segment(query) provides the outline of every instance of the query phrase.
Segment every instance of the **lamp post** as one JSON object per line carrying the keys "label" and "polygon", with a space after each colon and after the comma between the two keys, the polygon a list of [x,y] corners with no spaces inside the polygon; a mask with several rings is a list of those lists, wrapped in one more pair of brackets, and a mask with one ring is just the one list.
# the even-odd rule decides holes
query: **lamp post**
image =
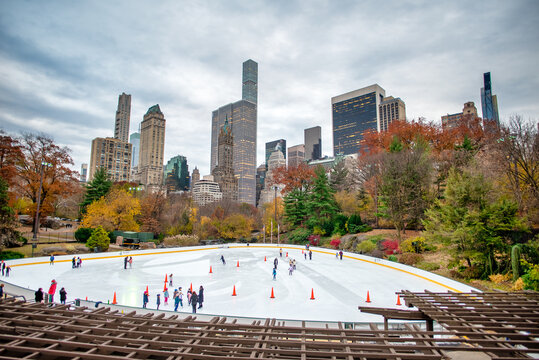
{"label": "lamp post", "polygon": [[32,240],[32,250],[31,255],[33,258],[34,254],[34,249],[37,248],[37,242],[38,240],[37,235],[39,231],[39,216],[41,196],[42,184],[43,186],[44,168],[45,166],[50,167],[52,167],[52,164],[45,162],[41,161],[40,183],[37,196],[37,206],[35,218],[34,228],[34,232]]}
{"label": "lamp post", "polygon": [[275,224],[277,224],[277,236],[278,244],[280,243],[279,238],[279,226],[277,220],[277,213],[276,200],[276,196],[278,187],[275,185],[273,186],[274,190],[274,216]]}

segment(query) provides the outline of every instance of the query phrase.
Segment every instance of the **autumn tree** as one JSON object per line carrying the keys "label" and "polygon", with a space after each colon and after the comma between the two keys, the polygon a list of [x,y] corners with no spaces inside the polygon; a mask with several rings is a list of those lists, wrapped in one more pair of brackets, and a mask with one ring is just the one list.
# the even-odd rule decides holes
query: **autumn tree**
{"label": "autumn tree", "polygon": [[164,191],[158,191],[154,192],[146,192],[145,196],[140,200],[141,206],[141,212],[139,218],[139,220],[142,225],[142,231],[147,232],[151,232],[155,234],[158,234],[162,232],[161,216],[165,208],[166,202],[166,196]]}
{"label": "autumn tree", "polygon": [[124,231],[139,231],[139,226],[135,219],[141,213],[141,208],[139,200],[133,197],[133,195],[123,190],[114,189],[106,196],[94,202],[87,207],[87,211],[82,220],[82,227],[93,228],[101,226],[107,231],[121,230]]}
{"label": "autumn tree", "polygon": [[85,214],[87,206],[100,199],[108,194],[112,186],[112,181],[108,180],[108,175],[104,167],[99,167],[95,172],[93,177],[91,181],[86,185],[86,192],[83,200],[81,204],[80,203],[81,212]]}
{"label": "autumn tree", "polygon": [[422,139],[417,139],[415,145],[410,149],[404,150],[402,144],[399,139],[395,137],[390,147],[390,151],[385,154],[381,169],[381,176],[382,180],[380,190],[381,199],[384,205],[380,210],[383,215],[392,221],[397,231],[398,239],[409,224],[418,222],[421,218],[429,203],[429,194],[431,167],[431,163],[427,151],[427,145],[420,140]]}
{"label": "autumn tree", "polygon": [[6,247],[11,246],[15,244],[19,245],[18,240],[19,242],[20,235],[16,228],[17,224],[14,215],[14,211],[9,205],[8,187],[8,183],[0,176],[0,253]]}
{"label": "autumn tree", "polygon": [[228,240],[244,238],[249,238],[251,233],[253,224],[252,220],[247,217],[240,214],[235,214],[228,217],[221,221],[217,220],[214,220],[214,225],[217,229],[220,237]]}
{"label": "autumn tree", "polygon": [[19,140],[21,148],[20,155],[17,162],[18,170],[18,180],[15,185],[15,190],[18,194],[31,200],[33,205],[30,210],[31,215],[34,219],[37,206],[37,201],[40,185],[41,173],[43,170],[43,182],[41,190],[40,205],[40,219],[54,212],[54,204],[59,197],[67,197],[74,193],[74,189],[79,180],[76,177],[76,172],[72,171],[68,166],[74,166],[72,158],[69,154],[70,150],[66,147],[58,147],[50,137],[44,135],[24,134]]}

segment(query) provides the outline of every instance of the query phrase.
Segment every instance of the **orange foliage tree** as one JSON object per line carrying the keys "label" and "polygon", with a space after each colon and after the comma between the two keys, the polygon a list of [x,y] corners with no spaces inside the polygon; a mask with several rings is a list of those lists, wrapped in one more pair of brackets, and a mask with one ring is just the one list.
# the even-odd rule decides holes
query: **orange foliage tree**
{"label": "orange foliage tree", "polygon": [[87,211],[84,215],[82,221],[83,226],[89,228],[96,228],[101,225],[107,231],[121,230],[124,231],[139,231],[139,226],[135,219],[141,213],[141,208],[139,200],[129,193],[121,189],[113,189],[106,197],[94,202],[87,207]]}

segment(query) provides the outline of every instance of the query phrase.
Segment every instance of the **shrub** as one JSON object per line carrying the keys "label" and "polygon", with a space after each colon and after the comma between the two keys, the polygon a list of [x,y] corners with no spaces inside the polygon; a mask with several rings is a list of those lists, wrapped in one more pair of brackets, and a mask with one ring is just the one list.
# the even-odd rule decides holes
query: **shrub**
{"label": "shrub", "polygon": [[340,238],[335,238],[330,241],[330,246],[334,248],[335,249],[339,248],[340,244],[341,244],[341,242]]}
{"label": "shrub", "polygon": [[393,262],[397,262],[398,260],[396,256],[394,255],[389,255],[388,260]]}
{"label": "shrub", "polygon": [[3,251],[1,252],[0,253],[0,260],[6,260],[15,259],[24,258],[24,254],[18,252],[12,251]]}
{"label": "shrub", "polygon": [[313,246],[319,246],[320,242],[320,235],[310,235],[308,238],[309,244]]}
{"label": "shrub", "polygon": [[334,224],[333,221],[329,220],[325,220],[320,223],[320,225],[325,234],[329,235],[333,233],[334,228]]}
{"label": "shrub", "polygon": [[411,252],[418,253],[418,254],[424,252],[426,249],[426,240],[424,237],[418,236],[419,237],[410,238],[403,240],[400,245],[400,248],[402,252],[406,252],[413,253]]}
{"label": "shrub", "polygon": [[91,235],[86,242],[86,246],[91,250],[97,249],[101,251],[105,251],[108,250],[110,243],[110,234],[101,226],[99,226],[95,229],[94,229]]}
{"label": "shrub", "polygon": [[289,233],[288,238],[289,242],[293,244],[305,244],[308,240],[309,235],[311,235],[311,233],[308,229],[300,227]]}
{"label": "shrub", "polygon": [[313,235],[322,235],[322,236],[326,234],[324,230],[319,226],[315,226],[313,229]]}
{"label": "shrub", "polygon": [[428,271],[434,271],[439,269],[440,267],[441,266],[437,263],[435,263],[422,261],[416,264],[416,267]]}
{"label": "shrub", "polygon": [[337,214],[333,219],[333,234],[336,234],[341,236],[346,234],[347,232],[347,226],[348,217],[342,214]]}
{"label": "shrub", "polygon": [[359,215],[355,214],[351,215],[346,224],[349,233],[355,233],[362,232],[358,230],[363,224]]}
{"label": "shrub", "polygon": [[520,291],[524,289],[524,282],[522,278],[519,278],[514,284],[512,288],[512,290],[516,291]]}
{"label": "shrub", "polygon": [[384,240],[381,245],[382,245],[382,249],[385,253],[387,255],[396,254],[400,253],[399,245],[398,240]]}
{"label": "shrub", "polygon": [[92,234],[93,229],[92,228],[88,228],[80,227],[75,231],[74,235],[75,239],[79,242],[84,242],[85,244]]}
{"label": "shrub", "polygon": [[421,261],[423,260],[423,256],[419,254],[413,253],[409,253],[409,252],[401,255],[399,259],[399,262],[407,265],[415,265]]}
{"label": "shrub", "polygon": [[198,236],[194,235],[174,235],[176,236],[165,237],[163,240],[163,244],[168,247],[183,246],[195,246],[199,244],[199,240]]}
{"label": "shrub", "polygon": [[373,252],[377,248],[376,244],[371,241],[367,240],[365,240],[363,241],[357,245],[356,250],[358,252],[362,254],[369,254]]}
{"label": "shrub", "polygon": [[489,276],[490,281],[491,281],[496,284],[500,284],[511,279],[511,275],[509,274],[503,275],[505,274],[493,274]]}
{"label": "shrub", "polygon": [[522,276],[522,278],[524,285],[524,289],[529,290],[539,291],[539,265],[532,265],[530,269],[527,273]]}

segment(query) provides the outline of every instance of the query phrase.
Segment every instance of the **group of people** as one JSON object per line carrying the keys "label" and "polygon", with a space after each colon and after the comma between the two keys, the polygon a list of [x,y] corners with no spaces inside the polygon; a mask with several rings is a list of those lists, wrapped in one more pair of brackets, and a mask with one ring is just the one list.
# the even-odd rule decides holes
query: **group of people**
{"label": "group of people", "polygon": [[[190,288],[188,289],[186,294],[188,302],[188,306],[191,305],[192,307],[192,312],[196,314],[197,304],[199,309],[203,307],[204,297],[204,289],[202,285],[201,285],[198,293]],[[183,307],[183,294],[182,287],[178,287],[180,288],[174,289],[173,295],[174,307],[174,311],[178,311],[178,307]],[[146,289],[143,294],[143,308],[147,308],[147,304],[149,303],[149,293]],[[168,301],[169,295],[168,288],[163,289],[164,305],[168,305]],[[161,295],[159,292],[156,296],[156,308],[158,311],[161,304]],[[172,280],[170,280],[170,285],[172,285]]]}
{"label": "group of people", "polygon": [[72,260],[72,268],[80,268],[82,265],[82,259],[79,257],[73,257]]}
{"label": "group of people", "polygon": [[[133,261],[132,256],[127,256],[125,257],[124,258],[124,269],[127,269],[128,264],[130,269],[131,267],[132,269],[132,263]],[[171,275],[172,277],[172,274]]]}
{"label": "group of people", "polygon": [[[48,291],[47,294],[44,293],[43,288],[39,288],[35,293],[35,302],[40,303],[46,302],[45,301],[45,294],[47,297],[47,302],[51,302],[50,303],[54,302],[54,296],[56,292],[57,286],[57,282],[53,279],[50,286]],[[66,302],[67,296],[67,292],[64,287],[62,287],[59,292],[60,298],[60,303],[65,304]]]}
{"label": "group of people", "polygon": [[336,253],[336,258],[340,258],[341,261],[343,257],[343,252],[341,249],[340,251]]}
{"label": "group of people", "polygon": [[11,271],[11,266],[7,265],[6,264],[2,259],[1,266],[0,265],[1,269],[2,275],[3,276],[9,277],[9,275]]}

